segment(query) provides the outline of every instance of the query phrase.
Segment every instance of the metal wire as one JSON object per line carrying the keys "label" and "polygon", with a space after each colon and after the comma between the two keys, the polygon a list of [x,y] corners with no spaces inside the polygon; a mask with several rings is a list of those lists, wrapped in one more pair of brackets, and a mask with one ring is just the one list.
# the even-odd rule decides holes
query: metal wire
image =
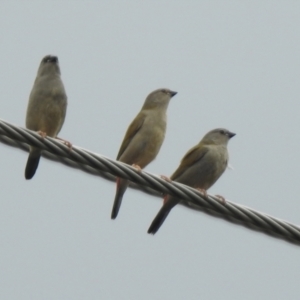
{"label": "metal wire", "polygon": [[163,194],[169,194],[182,199],[181,204],[191,209],[201,211],[213,216],[224,219],[233,223],[241,225],[253,230],[261,232],[274,237],[279,238],[294,244],[300,245],[300,227],[257,211],[247,207],[236,204],[227,200],[225,206],[217,197],[210,195],[204,197],[201,193],[194,189],[179,183],[173,182],[170,183],[157,176],[144,171],[140,172],[130,166],[76,146],[71,150],[59,140],[47,137],[44,139],[37,133],[21,127],[15,126],[5,121],[0,119],[0,142],[10,146],[16,147],[25,151],[29,150],[29,145],[37,147],[43,150],[43,156],[48,159],[60,162],[70,167],[76,168],[93,175],[101,176],[103,178],[112,181],[116,181],[116,176],[128,179],[132,182],[130,187],[141,190],[152,195],[162,197]]}

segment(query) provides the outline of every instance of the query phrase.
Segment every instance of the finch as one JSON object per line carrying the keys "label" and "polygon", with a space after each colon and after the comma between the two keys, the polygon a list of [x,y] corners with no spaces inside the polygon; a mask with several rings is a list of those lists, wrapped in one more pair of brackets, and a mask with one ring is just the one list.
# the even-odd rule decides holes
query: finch
{"label": "finch", "polygon": [[[33,87],[30,94],[27,110],[26,119],[26,128],[36,131],[43,137],[49,136],[55,138],[60,131],[65,120],[67,104],[67,97],[61,77],[61,75],[57,56],[46,55],[41,61]],[[30,147],[30,151],[25,170],[25,179],[31,179],[34,175],[38,166],[41,154],[41,150],[34,147]]]}
{"label": "finch", "polygon": [[[200,189],[206,192],[219,178],[222,175],[226,168],[228,163],[228,153],[227,146],[228,142],[235,134],[225,129],[219,128],[220,129],[215,129],[207,133],[197,145],[192,148],[186,153],[177,169],[169,179],[189,186],[195,188]],[[181,199],[167,195],[164,200],[163,206],[158,213],[149,228],[148,233],[154,235],[159,229],[167,217],[173,207],[179,203]]]}
{"label": "finch", "polygon": [[[126,133],[117,156],[117,160],[136,167],[139,170],[147,166],[150,162],[154,160],[160,149],[164,139],[166,130],[167,118],[166,112],[171,98],[178,93],[167,89],[159,89],[150,93],[147,97],[141,110],[129,126]],[[129,184],[129,181],[121,178],[117,178],[117,182],[116,193],[112,210],[111,217],[113,220],[117,217],[121,204],[123,196]]]}

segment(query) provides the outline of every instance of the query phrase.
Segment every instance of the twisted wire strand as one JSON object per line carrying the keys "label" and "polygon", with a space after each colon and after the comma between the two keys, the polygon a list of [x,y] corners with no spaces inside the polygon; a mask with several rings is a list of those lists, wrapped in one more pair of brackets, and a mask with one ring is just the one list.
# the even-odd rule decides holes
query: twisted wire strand
{"label": "twisted wire strand", "polygon": [[37,147],[43,150],[42,154],[45,158],[62,163],[70,167],[78,169],[93,175],[99,176],[107,180],[116,181],[116,176],[128,179],[132,182],[130,187],[141,190],[152,195],[162,197],[163,194],[169,194],[182,199],[181,204],[191,209],[204,212],[212,216],[220,218],[256,231],[262,232],[268,235],[285,240],[296,245],[300,245],[300,227],[290,223],[227,200],[225,205],[215,196],[209,195],[205,197],[198,191],[192,188],[176,182],[168,182],[162,179],[158,176],[144,171],[140,172],[130,166],[120,162],[112,160],[106,157],[76,146],[70,150],[65,144],[58,140],[49,137],[43,138],[37,133],[27,129],[13,125],[5,121],[0,119],[0,141],[6,145],[15,147],[25,151],[29,151],[29,145]]}

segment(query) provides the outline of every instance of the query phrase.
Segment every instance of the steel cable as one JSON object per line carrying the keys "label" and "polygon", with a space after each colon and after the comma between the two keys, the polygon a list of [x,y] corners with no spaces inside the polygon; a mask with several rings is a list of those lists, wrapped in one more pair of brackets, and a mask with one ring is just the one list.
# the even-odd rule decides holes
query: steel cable
{"label": "steel cable", "polygon": [[128,165],[108,158],[79,147],[75,146],[71,150],[63,143],[59,140],[47,137],[43,139],[39,134],[24,128],[13,125],[5,121],[0,119],[0,142],[20,149],[26,151],[30,150],[28,144],[37,147],[43,150],[43,157],[51,160],[60,162],[70,167],[77,168],[90,174],[100,176],[105,179],[112,181],[116,181],[116,176],[128,179],[132,182],[130,186],[152,195],[162,197],[163,194],[170,194],[182,199],[181,204],[191,209],[201,211],[213,216],[224,219],[236,224],[242,225],[253,230],[262,232],[271,236],[279,238],[295,244],[300,245],[300,227],[244,206],[226,200],[226,205],[215,196],[209,195],[205,197],[198,191],[182,184],[174,182],[168,182],[158,176],[144,171],[140,172]]}

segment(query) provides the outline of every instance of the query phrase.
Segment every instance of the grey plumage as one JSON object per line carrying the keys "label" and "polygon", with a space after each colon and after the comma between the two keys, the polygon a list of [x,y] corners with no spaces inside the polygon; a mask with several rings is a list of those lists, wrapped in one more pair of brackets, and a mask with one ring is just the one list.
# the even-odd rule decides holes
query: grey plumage
{"label": "grey plumage", "polygon": [[[61,77],[57,56],[46,55],[41,61],[33,87],[29,99],[26,117],[26,128],[39,132],[43,136],[56,137],[63,125],[65,119],[67,106],[67,97]],[[41,154],[41,150],[30,146],[30,151],[25,170],[25,179],[31,179],[34,175],[38,166]]]}

